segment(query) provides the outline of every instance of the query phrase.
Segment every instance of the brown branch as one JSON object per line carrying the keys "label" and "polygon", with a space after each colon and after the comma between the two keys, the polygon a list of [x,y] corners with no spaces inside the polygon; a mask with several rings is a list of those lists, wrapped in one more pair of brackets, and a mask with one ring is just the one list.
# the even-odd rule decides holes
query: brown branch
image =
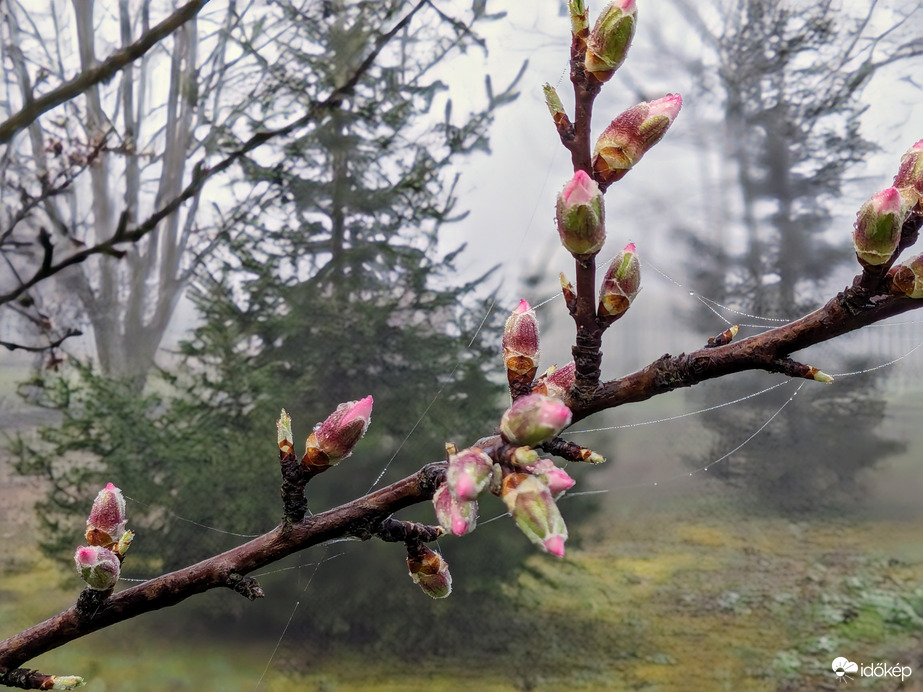
{"label": "brown branch", "polygon": [[183,203],[198,193],[208,179],[225,170],[247,154],[270,140],[287,135],[306,126],[326,111],[338,107],[372,65],[385,45],[409,23],[414,15],[426,4],[428,0],[421,0],[390,30],[378,38],[373,49],[345,83],[331,92],[326,98],[311,105],[303,116],[287,125],[277,129],[262,131],[252,136],[239,148],[210,168],[201,160],[193,170],[192,180],[182,192],[132,230],[122,230],[123,222],[112,238],[73,254],[57,263],[46,262],[27,280],[6,294],[0,294],[0,305],[15,299],[33,286],[68,267],[82,262],[94,255],[107,255],[117,258],[123,257],[125,252],[116,248],[120,244],[136,242],[154,230],[163,219],[177,211]]}
{"label": "brown branch", "polygon": [[583,170],[592,177],[593,173],[591,165],[591,125],[593,104],[600,91],[602,84],[587,77],[584,66],[588,30],[572,36],[570,65],[571,69],[570,77],[574,87],[575,107],[573,130],[573,138],[561,138],[562,143],[571,153],[574,171]]}
{"label": "brown branch", "polygon": [[20,350],[37,353],[58,348],[66,339],[77,336],[82,336],[83,333],[79,330],[71,328],[66,331],[64,335],[57,339],[43,346],[33,346],[0,340],[0,346],[5,347],[8,351]]}
{"label": "brown branch", "polygon": [[576,337],[572,352],[575,364],[575,381],[571,396],[582,405],[587,405],[592,398],[598,386],[601,372],[602,353],[601,349],[602,337],[604,330],[597,319],[596,312],[596,255],[575,259],[577,284],[575,309],[573,316],[576,327]]}
{"label": "brown branch", "polygon": [[[395,526],[384,521],[393,513],[414,504],[428,501],[445,476],[445,462],[428,464],[416,473],[373,493],[323,513],[310,516],[297,523],[281,524],[273,530],[245,544],[181,570],[170,573],[116,593],[91,610],[80,609],[77,605],[31,628],[0,642],[0,684],[7,684],[8,679],[22,664],[44,653],[90,633],[142,614],[174,605],[193,595],[221,587],[241,592],[242,581],[250,595],[260,587],[252,580],[244,580],[245,575],[294,553],[333,539],[351,536],[366,540],[380,532],[395,532]],[[426,530],[405,528],[410,535],[426,537]]]}
{"label": "brown branch", "polygon": [[841,292],[820,309],[798,320],[752,337],[715,348],[704,348],[691,353],[674,356],[667,354],[637,372],[602,384],[590,402],[570,401],[575,422],[596,412],[634,402],[644,401],[656,395],[697,384],[706,380],[748,370],[782,371],[795,376],[806,376],[798,370],[786,369],[785,361],[790,354],[885,319],[923,306],[923,301],[911,299],[903,295],[871,294],[860,288],[850,287]]}
{"label": "brown branch", "polygon": [[28,99],[24,107],[0,125],[0,143],[8,143],[16,133],[27,127],[41,115],[57,106],[73,99],[100,82],[107,82],[121,69],[140,58],[154,46],[198,14],[209,0],[192,0],[154,27],[149,32],[127,47],[114,53],[102,63],[84,72],[52,91],[34,100]]}

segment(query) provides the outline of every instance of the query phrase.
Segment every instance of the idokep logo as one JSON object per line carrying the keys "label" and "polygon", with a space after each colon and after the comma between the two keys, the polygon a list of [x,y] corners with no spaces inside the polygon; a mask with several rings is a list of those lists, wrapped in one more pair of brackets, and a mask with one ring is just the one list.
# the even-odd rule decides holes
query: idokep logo
{"label": "idokep logo", "polygon": [[832,663],[832,669],[837,678],[845,683],[852,678],[850,674],[858,674],[863,677],[886,678],[891,677],[903,681],[912,675],[912,670],[910,666],[904,666],[898,663],[893,665],[881,662],[872,664],[860,664],[850,661],[844,657],[836,657]]}

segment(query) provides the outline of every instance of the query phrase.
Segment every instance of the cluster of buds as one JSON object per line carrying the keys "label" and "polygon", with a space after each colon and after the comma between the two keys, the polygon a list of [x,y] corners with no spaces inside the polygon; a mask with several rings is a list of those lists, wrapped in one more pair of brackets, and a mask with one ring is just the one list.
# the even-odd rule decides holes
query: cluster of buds
{"label": "cluster of buds", "polygon": [[108,591],[114,588],[119,576],[121,562],[131,544],[134,534],[126,528],[126,507],[124,498],[120,490],[110,482],[98,494],[94,501],[86,526],[86,538],[88,545],[79,547],[76,551],[74,558],[77,571],[89,588],[98,591]]}
{"label": "cluster of buds", "polygon": [[600,297],[597,315],[599,320],[604,324],[611,324],[625,313],[641,288],[640,264],[634,243],[629,243],[614,259],[611,263],[604,278],[600,291]]}
{"label": "cluster of buds", "polygon": [[472,532],[476,526],[479,495],[487,491],[502,498],[516,523],[526,536],[545,551],[557,556],[563,556],[567,530],[554,500],[574,485],[574,480],[550,460],[541,458],[533,448],[552,438],[571,422],[571,412],[560,400],[540,394],[529,394],[516,400],[502,417],[501,434],[505,442],[515,447],[497,462],[479,448],[474,447],[450,453],[445,483],[436,490],[433,499],[437,520],[444,529],[459,536]]}
{"label": "cluster of buds", "polygon": [[[306,442],[306,450],[301,462],[305,466],[320,470],[334,466],[351,454],[355,446],[368,429],[373,403],[372,397],[368,396],[361,400],[343,403],[324,421],[316,425]],[[288,428],[288,435],[292,434]]]}
{"label": "cluster of buds", "polygon": [[592,166],[596,180],[606,186],[621,179],[655,144],[661,140],[677,116],[682,106],[682,97],[677,94],[669,94],[665,97],[649,102],[643,102],[623,112],[614,119],[598,139],[593,150]]}
{"label": "cluster of buds", "polygon": [[513,393],[520,393],[530,388],[537,371],[539,355],[539,329],[535,312],[524,298],[507,320],[502,339],[503,356],[510,388]]}

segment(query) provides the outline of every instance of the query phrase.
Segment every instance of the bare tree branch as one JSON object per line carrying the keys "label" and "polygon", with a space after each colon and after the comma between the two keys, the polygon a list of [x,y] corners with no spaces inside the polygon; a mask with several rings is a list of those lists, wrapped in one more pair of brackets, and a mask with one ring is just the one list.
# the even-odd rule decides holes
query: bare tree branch
{"label": "bare tree branch", "polygon": [[64,341],[71,337],[82,336],[82,331],[75,329],[68,329],[64,335],[44,346],[33,346],[0,340],[0,345],[10,351],[16,350],[20,350],[37,353],[58,348]]}
{"label": "bare tree branch", "polygon": [[154,27],[137,41],[125,48],[114,53],[101,64],[83,72],[75,78],[35,100],[28,99],[23,108],[0,125],[0,143],[8,143],[15,134],[28,126],[41,115],[55,107],[75,98],[96,84],[110,80],[118,71],[144,55],[147,51],[196,15],[209,0],[192,0]]}
{"label": "bare tree branch", "polygon": [[325,99],[313,103],[303,116],[283,127],[263,131],[253,135],[240,147],[212,166],[206,166],[204,160],[198,162],[194,168],[191,182],[175,197],[133,229],[126,230],[127,217],[123,214],[119,227],[111,238],[84,249],[56,263],[46,261],[31,277],[9,292],[0,295],[0,305],[12,301],[37,284],[70,266],[78,264],[95,255],[107,255],[118,258],[124,257],[125,252],[116,248],[117,245],[136,242],[153,231],[162,220],[175,212],[185,202],[196,195],[205,183],[213,176],[226,170],[237,161],[260,146],[278,137],[290,134],[308,125],[328,110],[337,108],[373,64],[377,57],[390,40],[402,30],[422,7],[428,4],[428,0],[421,0],[390,30],[379,37],[373,49],[344,84],[333,90]]}

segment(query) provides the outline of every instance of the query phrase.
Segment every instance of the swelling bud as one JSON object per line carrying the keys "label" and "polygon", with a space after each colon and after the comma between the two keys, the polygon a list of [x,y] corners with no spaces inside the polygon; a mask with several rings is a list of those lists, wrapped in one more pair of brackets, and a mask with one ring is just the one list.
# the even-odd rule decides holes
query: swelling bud
{"label": "swelling bud", "polygon": [[474,447],[463,450],[450,457],[447,470],[447,483],[453,497],[463,501],[473,501],[489,486],[493,472],[493,463],[490,457],[478,448]]}
{"label": "swelling bud", "polygon": [[423,544],[417,543],[408,546],[408,556],[407,561],[410,577],[425,593],[433,598],[444,598],[450,595],[452,586],[452,580],[447,563],[442,556]]}
{"label": "swelling bud", "polygon": [[478,503],[474,500],[463,500],[454,496],[449,487],[448,483],[444,483],[434,492],[433,503],[437,520],[440,526],[447,531],[457,536],[462,536],[474,531],[477,524]]}
{"label": "swelling bud", "polygon": [[923,298],[923,254],[916,256],[897,265],[892,271],[892,283],[896,290],[913,299],[918,299]]}
{"label": "swelling bud", "polygon": [[563,557],[565,551],[564,544],[568,536],[567,528],[553,498],[551,491],[535,476],[523,473],[512,473],[503,479],[502,497],[515,522],[528,539],[545,551],[558,557]]}
{"label": "swelling bud", "polygon": [[682,108],[682,97],[677,94],[669,94],[661,99],[636,105],[616,117],[598,139],[593,150],[592,165],[596,179],[605,187],[622,178],[642,157],[651,148],[662,139]]}
{"label": "swelling bud", "polygon": [[602,10],[588,38],[585,62],[585,70],[589,78],[602,83],[607,82],[624,61],[634,35],[637,17],[637,10],[635,0],[614,0]]}
{"label": "swelling bud", "polygon": [[535,312],[524,298],[507,320],[502,339],[503,356],[511,391],[516,391],[521,388],[528,390],[536,374],[540,352],[539,345],[539,329]]}
{"label": "swelling bud", "polygon": [[641,286],[640,263],[633,243],[629,243],[614,259],[608,269],[600,289],[600,300],[597,314],[600,320],[609,325],[623,315],[640,290]]}
{"label": "swelling bud", "polygon": [[584,170],[578,170],[557,197],[556,212],[557,229],[562,243],[569,252],[576,257],[596,255],[605,243],[604,210],[602,194],[596,182]]}
{"label": "swelling bud", "polygon": [[108,482],[104,489],[100,491],[95,499],[86,523],[86,540],[90,546],[111,547],[120,541],[125,533],[126,521],[126,504],[120,489]]}
{"label": "swelling bud", "polygon": [[327,467],[336,465],[351,454],[356,444],[365,433],[369,425],[373,402],[372,396],[368,396],[361,400],[343,403],[323,422],[316,426],[306,442],[306,452],[301,462],[307,466]]}
{"label": "swelling bud", "polygon": [[903,220],[901,195],[896,187],[890,187],[872,196],[858,211],[853,233],[854,247],[860,262],[872,266],[883,265],[893,256],[899,245]]}
{"label": "swelling bud", "polygon": [[511,407],[503,414],[500,427],[502,435],[506,441],[519,445],[535,447],[552,438],[569,425],[572,418],[572,411],[562,401],[540,394],[530,394],[516,400]]}
{"label": "swelling bud", "polygon": [[923,197],[923,139],[915,143],[902,157],[898,173],[895,177],[893,186],[899,190],[908,208],[913,208]]}
{"label": "swelling bud", "polygon": [[120,560],[112,551],[100,546],[82,546],[76,549],[74,558],[77,571],[90,589],[101,591],[107,591],[113,588],[118,580],[120,569]]}

